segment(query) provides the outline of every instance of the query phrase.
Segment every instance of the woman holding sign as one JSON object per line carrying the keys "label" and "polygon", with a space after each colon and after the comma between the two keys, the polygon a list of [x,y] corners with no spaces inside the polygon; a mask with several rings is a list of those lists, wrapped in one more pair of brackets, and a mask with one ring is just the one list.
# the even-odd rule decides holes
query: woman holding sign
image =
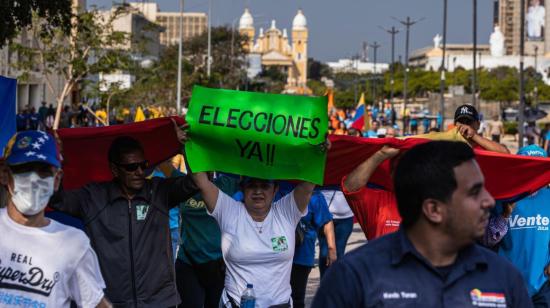
{"label": "woman holding sign", "polygon": [[244,177],[240,184],[244,194],[244,203],[235,201],[216,187],[208,178],[206,173],[200,172],[193,175],[195,183],[199,187],[207,207],[209,214],[213,216],[219,224],[222,234],[222,252],[227,267],[225,287],[222,297],[223,307],[239,307],[241,296],[248,284],[252,284],[256,299],[256,307],[290,307],[291,295],[290,279],[295,243],[295,230],[302,216],[307,215],[307,207],[315,185],[308,182],[302,182],[296,186],[294,190],[278,201],[272,202],[279,186],[273,181]]}

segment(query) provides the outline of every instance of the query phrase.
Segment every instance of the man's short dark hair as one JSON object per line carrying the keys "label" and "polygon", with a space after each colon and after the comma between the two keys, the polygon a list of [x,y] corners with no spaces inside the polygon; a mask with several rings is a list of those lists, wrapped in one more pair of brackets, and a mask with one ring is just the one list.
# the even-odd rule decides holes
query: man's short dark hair
{"label": "man's short dark hair", "polygon": [[462,142],[440,141],[433,141],[416,146],[412,149],[405,153],[399,161],[394,174],[394,188],[399,212],[402,219],[401,225],[405,228],[411,227],[420,217],[424,200],[430,198],[446,202],[451,198],[452,194],[457,189],[457,184],[453,168],[476,157],[473,151],[467,144]]}
{"label": "man's short dark hair", "polygon": [[116,163],[120,163],[124,155],[132,152],[139,151],[144,152],[142,146],[139,141],[131,137],[127,136],[123,136],[121,137],[117,137],[111,144],[108,154],[108,158],[109,162]]}

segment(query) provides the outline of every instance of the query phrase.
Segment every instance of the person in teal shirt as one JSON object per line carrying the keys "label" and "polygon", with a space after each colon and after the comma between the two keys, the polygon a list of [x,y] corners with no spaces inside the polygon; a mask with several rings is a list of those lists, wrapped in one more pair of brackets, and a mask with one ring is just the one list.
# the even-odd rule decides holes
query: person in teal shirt
{"label": "person in teal shirt", "polygon": [[[192,308],[217,308],[224,287],[225,273],[225,267],[221,250],[221,233],[216,220],[207,214],[205,203],[200,193],[197,194],[180,205],[181,221],[181,239],[176,262],[176,279],[178,291],[182,301],[179,307]],[[218,175],[213,182],[220,190],[231,196],[239,189],[239,178],[222,175]]]}

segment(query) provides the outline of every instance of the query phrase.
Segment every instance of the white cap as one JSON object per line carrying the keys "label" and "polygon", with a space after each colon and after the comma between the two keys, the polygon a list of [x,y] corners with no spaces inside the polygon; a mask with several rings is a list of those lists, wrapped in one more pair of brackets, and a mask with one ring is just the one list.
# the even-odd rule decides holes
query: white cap
{"label": "white cap", "polygon": [[376,133],[378,135],[384,135],[384,137],[387,133],[387,132],[386,128],[379,128]]}
{"label": "white cap", "polygon": [[245,8],[245,10],[243,14],[240,19],[239,24],[239,29],[251,28],[255,27],[253,25],[253,18],[251,14],[250,13],[248,8]]}
{"label": "white cap", "polygon": [[306,29],[307,25],[307,21],[301,9],[299,9],[296,16],[294,17],[293,22],[293,29]]}

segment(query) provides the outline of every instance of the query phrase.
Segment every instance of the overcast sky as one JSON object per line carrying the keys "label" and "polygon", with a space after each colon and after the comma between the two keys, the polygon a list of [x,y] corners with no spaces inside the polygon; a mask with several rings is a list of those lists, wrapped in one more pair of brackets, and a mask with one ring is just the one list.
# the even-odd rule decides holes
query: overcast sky
{"label": "overcast sky", "polygon": [[[302,8],[307,19],[309,31],[309,56],[324,61],[334,61],[360,52],[363,40],[371,44],[376,41],[382,45],[378,50],[378,61],[389,61],[391,52],[390,35],[381,30],[379,26],[385,27],[398,26],[404,30],[403,26],[391,18],[405,19],[408,14],[413,19],[426,18],[411,28],[411,51],[433,44],[433,37],[438,33],[442,33],[443,0],[212,0],[212,25],[229,25],[241,16],[245,7],[249,7],[255,18],[256,27],[268,28],[271,20],[276,19],[278,29],[286,28],[290,30],[293,19],[298,9]],[[448,0],[448,43],[472,43],[472,0]],[[493,9],[493,0],[479,0],[478,5],[478,44],[487,44],[492,31]],[[185,11],[208,12],[208,0],[185,0]],[[161,11],[177,11],[179,7],[179,0],[157,0]],[[405,30],[396,36],[396,56],[405,54]],[[107,8],[111,6],[113,0],[87,0],[87,4]],[[368,55],[372,59],[372,48]],[[155,2],[145,0],[135,2]]]}

